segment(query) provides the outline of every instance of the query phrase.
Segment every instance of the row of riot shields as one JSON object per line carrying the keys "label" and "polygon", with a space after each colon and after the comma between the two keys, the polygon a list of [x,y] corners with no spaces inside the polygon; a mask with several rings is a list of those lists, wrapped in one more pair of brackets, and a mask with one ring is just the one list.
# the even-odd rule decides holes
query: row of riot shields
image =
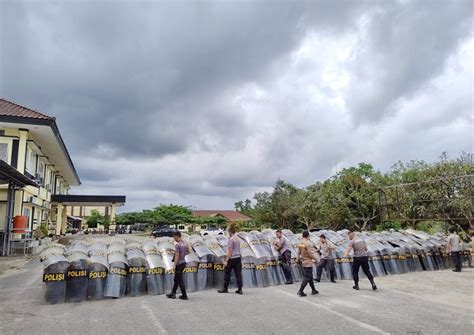
{"label": "row of riot shields", "polygon": [[[43,250],[41,257],[44,267],[43,277],[45,300],[51,304],[63,302],[77,302],[107,298],[120,298],[126,296],[138,296],[143,294],[160,295],[170,292],[173,284],[175,247],[172,239],[167,237],[149,240],[143,243],[131,240],[126,241],[117,237],[109,237],[87,240],[76,240],[68,247],[58,244],[52,244]],[[452,267],[451,260],[445,252],[445,236],[428,234],[415,231],[364,232],[359,235],[368,245],[369,262],[373,276],[384,276],[409,272],[438,270]],[[227,249],[228,239],[223,235],[189,236],[183,233],[183,238],[189,245],[189,252],[185,258],[184,280],[188,292],[199,291],[214,288],[222,288],[224,284],[224,261]],[[274,244],[276,237],[274,230],[267,229],[262,231],[238,232],[241,244],[243,288],[262,287],[284,284],[285,280],[279,253]],[[322,231],[310,233],[310,242],[318,249],[320,235],[324,234],[329,242],[335,245],[334,259],[337,279],[352,279],[352,256],[343,256],[348,247],[347,231],[322,230]],[[302,269],[297,260],[301,234],[295,234],[289,230],[282,230],[291,254],[292,261],[290,266],[294,281],[300,281],[302,277]],[[230,286],[236,286],[235,278],[232,274]],[[466,261],[471,256],[468,250],[463,255]],[[329,278],[329,274],[323,273],[322,279]],[[317,263],[313,263],[315,273]]]}

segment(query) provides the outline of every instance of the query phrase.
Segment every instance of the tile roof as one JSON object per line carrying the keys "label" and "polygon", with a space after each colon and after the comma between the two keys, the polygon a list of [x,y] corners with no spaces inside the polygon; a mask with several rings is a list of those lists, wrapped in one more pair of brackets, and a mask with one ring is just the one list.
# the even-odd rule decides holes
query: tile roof
{"label": "tile roof", "polygon": [[55,118],[47,115],[28,108],[17,104],[2,98],[0,98],[0,116],[6,116],[21,117],[35,119],[40,119],[44,120],[55,121]]}
{"label": "tile roof", "polygon": [[200,217],[213,217],[218,215],[222,216],[226,218],[230,221],[248,221],[252,220],[252,218],[241,213],[237,211],[231,210],[194,210],[193,212],[193,216]]}

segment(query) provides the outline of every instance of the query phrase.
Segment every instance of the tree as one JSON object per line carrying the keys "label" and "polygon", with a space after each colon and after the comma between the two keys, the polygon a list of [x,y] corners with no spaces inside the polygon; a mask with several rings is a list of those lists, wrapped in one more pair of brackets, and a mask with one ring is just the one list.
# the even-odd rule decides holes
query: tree
{"label": "tree", "polygon": [[298,219],[292,198],[297,192],[297,188],[291,184],[287,183],[282,180],[278,180],[275,185],[272,193],[264,192],[256,193],[254,199],[257,201],[254,209],[256,220],[262,224],[269,225],[279,228],[288,228],[293,229],[301,226],[297,219]]}
{"label": "tree", "polygon": [[101,214],[95,209],[91,211],[91,214],[87,219],[86,223],[89,228],[97,228],[98,225],[104,225],[104,228],[107,230],[110,224],[110,219]]}
{"label": "tree", "polygon": [[155,224],[160,225],[167,225],[176,227],[181,224],[186,224],[190,222],[192,214],[191,210],[183,206],[170,204],[171,205],[161,205],[153,209],[151,215],[153,219]]}

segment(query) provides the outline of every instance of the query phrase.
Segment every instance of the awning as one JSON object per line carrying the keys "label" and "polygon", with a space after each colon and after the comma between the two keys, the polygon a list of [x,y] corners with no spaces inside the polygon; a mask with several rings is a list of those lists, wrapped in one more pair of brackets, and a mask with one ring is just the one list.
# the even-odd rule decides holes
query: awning
{"label": "awning", "polygon": [[67,218],[70,219],[74,220],[75,221],[82,221],[83,219],[79,217],[71,216],[68,215]]}
{"label": "awning", "polygon": [[27,185],[31,186],[38,187],[38,184],[34,182],[34,181],[27,177],[11,166],[4,161],[0,159],[0,184],[13,184],[17,187],[21,188],[27,186]]}

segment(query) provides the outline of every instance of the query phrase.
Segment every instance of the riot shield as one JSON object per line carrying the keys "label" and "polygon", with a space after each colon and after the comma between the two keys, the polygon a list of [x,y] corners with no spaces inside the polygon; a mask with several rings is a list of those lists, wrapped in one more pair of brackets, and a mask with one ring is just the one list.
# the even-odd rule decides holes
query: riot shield
{"label": "riot shield", "polygon": [[[261,261],[258,261],[256,257],[248,243],[239,235],[240,241],[240,250],[242,258],[242,281],[244,287],[259,287],[268,286],[268,281],[269,280],[265,281],[264,274],[266,275],[266,268],[262,266]],[[259,268],[257,271],[257,264],[260,264]]]}
{"label": "riot shield", "polygon": [[[224,250],[227,250],[227,240],[221,239],[221,243],[224,244],[224,249],[218,241],[215,236],[207,235],[203,237],[204,243],[213,254],[207,257],[207,262],[206,267],[210,266],[209,263],[211,263],[213,267],[212,274],[212,287],[217,288],[222,288],[224,284],[224,260],[226,253]],[[209,269],[208,272],[209,275]]]}
{"label": "riot shield", "polygon": [[191,252],[185,256],[186,265],[183,271],[183,275],[186,289],[187,292],[192,292],[197,291],[198,283],[198,274],[199,258],[195,252]]}
{"label": "riot shield", "polygon": [[125,251],[123,246],[113,247],[110,244],[109,249],[108,259],[109,265],[109,272],[107,276],[105,289],[104,294],[105,297],[119,298],[124,296],[126,293],[127,283],[128,265],[127,260],[125,255]]}
{"label": "riot shield", "polygon": [[212,254],[212,252],[207,246],[204,242],[203,238],[200,236],[196,235],[192,235],[189,239],[189,243],[191,247],[197,255],[197,256],[201,258],[202,257],[207,256]]}
{"label": "riot shield", "polygon": [[88,275],[90,261],[90,259],[86,254],[76,251],[79,249],[73,247],[72,249],[77,250],[75,251],[68,251],[67,255],[70,265],[69,265],[66,277],[66,301],[73,302],[79,302],[87,300]]}
{"label": "riot shield", "polygon": [[336,249],[335,254],[335,259],[336,271],[337,277],[343,280],[348,280],[352,279],[352,268],[353,258],[351,257],[344,257],[345,250],[343,251]]}
{"label": "riot shield", "polygon": [[266,236],[261,233],[258,232],[254,233],[259,240],[263,248],[264,247],[269,256],[267,257],[266,262],[267,270],[269,278],[269,285],[279,285],[285,282],[284,274],[281,267],[278,262],[280,258],[273,256],[272,246],[269,240],[267,240]]}
{"label": "riot shield", "polygon": [[[265,248],[256,234],[252,233],[239,233],[238,236],[242,239],[246,241],[255,256],[255,270],[257,281],[257,286],[264,287],[274,285],[271,269],[268,268],[267,262],[270,258],[270,251]],[[261,279],[261,281],[258,280]]]}
{"label": "riot shield", "polygon": [[61,303],[65,301],[66,293],[66,275],[69,265],[69,261],[64,257],[63,253],[66,249],[61,245],[51,244],[49,248],[45,248],[41,254],[40,259],[43,265],[44,298],[47,303],[52,304]]}
{"label": "riot shield", "polygon": [[291,260],[291,266],[293,278],[294,281],[300,281],[303,277],[302,268],[298,263],[297,259],[298,255],[298,248],[299,242],[298,238],[289,230],[285,229],[281,231],[283,235],[287,241],[287,243],[289,250],[290,250],[292,259]]}
{"label": "riot shield", "polygon": [[88,300],[99,300],[103,298],[106,281],[108,270],[108,264],[106,250],[104,252],[103,247],[97,248],[99,247],[89,246],[89,256],[91,262],[89,266],[88,279],[88,285],[87,296]]}
{"label": "riot shield", "polygon": [[128,293],[132,297],[140,295],[146,292],[146,283],[147,263],[143,252],[139,244],[131,244],[126,246],[126,253],[128,265],[127,287]]}
{"label": "riot shield", "polygon": [[156,241],[149,241],[143,245],[143,249],[147,262],[148,266],[147,277],[147,288],[148,294],[155,295],[165,294],[164,281],[164,264],[161,255],[158,251]]}
{"label": "riot shield", "polygon": [[219,258],[224,257],[225,257],[227,248],[227,244],[225,244],[224,248],[221,246],[215,236],[209,235],[203,236],[203,240],[208,249],[212,252],[213,255]]}
{"label": "riot shield", "polygon": [[280,258],[280,253],[275,247],[274,243],[277,239],[275,234],[272,230],[268,229],[263,231],[258,235],[261,240],[264,239],[267,241],[267,245],[263,241],[261,245],[266,245],[266,249],[270,248],[269,251],[271,255],[270,261],[271,265],[267,263],[267,267],[271,267],[272,271],[275,285],[282,284],[286,281],[282,267],[284,266]]}
{"label": "riot shield", "polygon": [[158,250],[161,254],[164,266],[165,271],[164,276],[164,283],[165,291],[171,291],[173,286],[174,270],[174,261],[175,248],[172,242],[172,238],[164,238],[157,239],[158,243]]}

